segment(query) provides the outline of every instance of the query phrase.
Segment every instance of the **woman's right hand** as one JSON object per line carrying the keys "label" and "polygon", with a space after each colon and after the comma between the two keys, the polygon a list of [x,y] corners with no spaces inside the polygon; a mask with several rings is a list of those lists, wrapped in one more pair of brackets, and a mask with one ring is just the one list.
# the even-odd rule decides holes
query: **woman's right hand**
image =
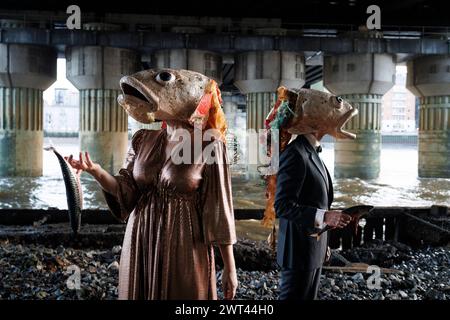
{"label": "woman's right hand", "polygon": [[85,159],[83,158],[83,154],[81,151],[79,154],[79,160],[75,160],[71,154],[69,157],[64,157],[64,158],[76,171],[76,175],[80,175],[82,171],[85,171],[90,174],[94,176],[98,173],[101,168],[102,167],[98,164],[91,161],[90,157],[88,152],[85,152]]}

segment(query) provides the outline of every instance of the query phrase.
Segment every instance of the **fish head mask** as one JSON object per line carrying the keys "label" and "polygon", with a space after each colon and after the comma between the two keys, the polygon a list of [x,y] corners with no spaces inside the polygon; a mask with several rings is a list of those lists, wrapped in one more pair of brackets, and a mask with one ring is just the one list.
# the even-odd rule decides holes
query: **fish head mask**
{"label": "fish head mask", "polygon": [[206,76],[194,71],[178,69],[148,69],[129,76],[121,77],[120,84],[123,93],[118,98],[118,102],[132,118],[142,123],[151,123],[156,120],[165,121],[171,120],[184,121],[193,124],[200,124],[204,127],[208,119],[209,112],[214,102],[220,106],[220,93],[215,82]]}
{"label": "fish head mask", "polygon": [[297,99],[294,108],[294,114],[287,128],[288,132],[292,134],[298,134],[317,133],[322,136],[328,134],[338,139],[355,139],[356,135],[343,129],[344,125],[354,116],[359,112],[349,103],[338,96],[328,93],[311,89],[300,89],[297,94]]}

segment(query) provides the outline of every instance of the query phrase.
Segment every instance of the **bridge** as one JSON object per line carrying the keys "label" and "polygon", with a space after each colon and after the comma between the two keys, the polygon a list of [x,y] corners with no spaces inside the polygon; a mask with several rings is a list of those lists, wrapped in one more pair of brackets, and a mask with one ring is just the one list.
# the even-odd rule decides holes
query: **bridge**
{"label": "bridge", "polygon": [[[338,141],[335,145],[335,176],[342,177],[377,178],[380,169],[381,129],[381,98],[395,83],[395,68],[397,64],[407,64],[407,88],[420,99],[419,158],[419,177],[450,177],[450,38],[449,27],[444,25],[423,26],[407,26],[385,25],[378,31],[367,30],[364,25],[352,23],[299,22],[294,19],[182,15],[157,15],[149,13],[108,12],[101,14],[83,11],[83,29],[70,31],[66,26],[67,13],[63,11],[0,9],[0,176],[38,176],[42,174],[43,110],[42,94],[56,79],[56,57],[66,57],[67,78],[80,90],[80,149],[89,151],[108,171],[115,172],[121,166],[127,145],[127,115],[116,102],[119,92],[118,81],[122,75],[153,67],[185,68],[200,72],[220,82],[222,91],[246,96],[247,129],[262,129],[263,120],[276,98],[275,93],[278,86],[282,85],[293,88],[307,87],[321,79],[328,90],[348,100],[359,109],[360,113],[345,126],[358,135],[355,141]],[[410,1],[411,5],[423,5],[423,1]]]}

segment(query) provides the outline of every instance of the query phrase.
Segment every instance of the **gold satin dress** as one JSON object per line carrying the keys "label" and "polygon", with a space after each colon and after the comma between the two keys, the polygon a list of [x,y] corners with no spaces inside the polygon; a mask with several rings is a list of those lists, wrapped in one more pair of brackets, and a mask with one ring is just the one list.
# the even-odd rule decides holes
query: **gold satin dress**
{"label": "gold satin dress", "polygon": [[135,133],[126,161],[126,165],[115,177],[119,185],[119,191],[114,195],[104,192],[107,203],[113,215],[121,221],[128,221],[121,254],[119,274],[119,299],[217,299],[215,265],[212,244],[234,244],[236,239],[231,188],[231,180],[225,144],[219,140],[203,143],[204,149],[208,144],[219,161],[211,164],[205,161],[192,164],[174,164],[170,155],[174,143],[169,141],[166,129],[156,130],[148,130],[142,129]]}

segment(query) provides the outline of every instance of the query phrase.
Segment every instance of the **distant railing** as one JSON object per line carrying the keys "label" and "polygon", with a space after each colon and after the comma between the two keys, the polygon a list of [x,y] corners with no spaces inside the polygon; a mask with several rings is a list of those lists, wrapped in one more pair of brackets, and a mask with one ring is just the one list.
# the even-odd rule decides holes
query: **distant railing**
{"label": "distant railing", "polygon": [[337,229],[329,231],[329,246],[333,249],[350,249],[375,240],[392,241],[402,242],[409,245],[418,246],[425,244],[434,245],[445,245],[449,243],[450,237],[450,218],[448,208],[444,206],[433,206],[430,208],[387,207],[378,207],[373,210],[373,214],[369,217],[364,219],[365,224],[357,226],[357,232],[351,228]]}
{"label": "distant railing", "polygon": [[70,132],[66,131],[62,132],[56,131],[48,131],[44,130],[44,137],[50,137],[71,138],[75,138],[79,136],[79,133],[77,132]]}
{"label": "distant railing", "polygon": [[[413,134],[408,135],[402,134],[382,134],[381,138],[382,142],[382,144],[402,144],[413,145],[417,145],[418,141],[418,136]],[[327,143],[334,143],[335,139],[333,137],[326,135],[322,140],[322,142]]]}

